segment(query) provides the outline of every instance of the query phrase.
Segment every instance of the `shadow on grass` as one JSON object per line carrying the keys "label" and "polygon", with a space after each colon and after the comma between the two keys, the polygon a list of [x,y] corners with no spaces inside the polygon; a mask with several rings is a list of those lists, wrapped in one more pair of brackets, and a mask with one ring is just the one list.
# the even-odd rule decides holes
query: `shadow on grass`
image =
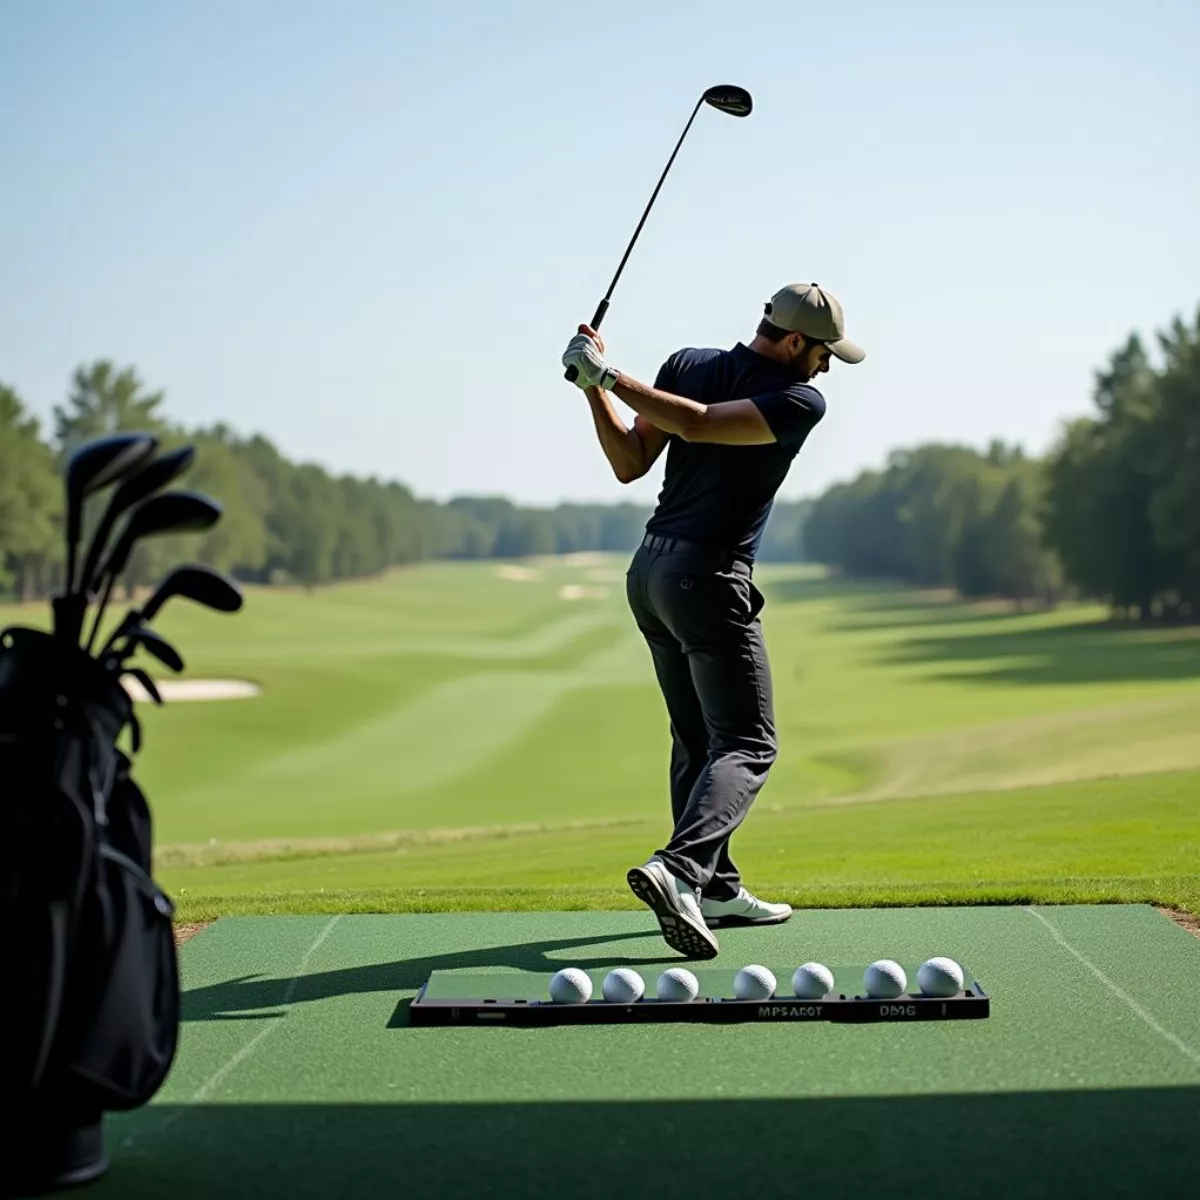
{"label": "shadow on grass", "polygon": [[87,1195],[135,1200],[152,1197],[317,1200],[338,1196],[511,1197],[584,1200],[628,1189],[651,1196],[817,1195],[892,1194],[899,1188],[930,1200],[972,1197],[1188,1196],[1200,1170],[1200,1086],[1096,1091],[788,1100],[451,1104],[158,1106],[109,1121],[113,1163],[107,1178]]}
{"label": "shadow on grass", "polygon": [[1200,629],[1137,629],[1093,621],[1083,621],[1068,625],[1000,630],[979,633],[912,636],[887,648],[880,660],[890,664],[928,663],[948,667],[956,663],[978,664],[972,669],[936,671],[934,679],[974,679],[1006,684],[1049,684],[1200,679]]}
{"label": "shadow on grass", "polygon": [[[572,956],[572,965],[589,969],[663,962],[670,952],[665,952],[655,930],[612,935],[523,943],[511,946],[476,949],[466,948],[449,953],[301,975],[291,987],[287,1006],[339,996],[378,992],[415,991],[437,970],[488,969],[553,973],[564,965],[561,959],[552,957],[553,953],[636,939],[654,943],[658,954],[641,958],[629,956],[592,958]],[[214,1021],[278,1016],[289,983],[274,977],[246,976],[203,987],[189,988],[182,996],[183,1021]]]}
{"label": "shadow on grass", "polygon": [[[945,664],[947,669],[931,676],[940,679],[974,679],[1006,684],[1047,684],[1200,679],[1200,626],[1133,626],[1092,618],[1043,626],[1014,622],[1021,614],[1009,606],[964,601],[887,582],[825,578],[780,580],[767,588],[768,598],[781,604],[823,600],[841,600],[837,619],[826,626],[831,634],[889,628],[901,631],[896,641],[881,648],[879,661],[891,665],[920,663]],[[979,664],[972,669],[955,670],[955,663]],[[944,633],[926,627],[949,626]]]}
{"label": "shadow on grass", "polygon": [[830,630],[851,632],[875,629],[900,628],[924,624],[981,623],[1011,619],[1020,613],[1008,602],[979,602],[956,599],[951,594],[919,589],[895,582],[839,579],[791,579],[767,583],[764,587],[768,600],[780,604],[837,600],[843,619],[828,625]]}
{"label": "shadow on grass", "polygon": [[873,600],[881,604],[905,595],[906,591],[901,584],[879,581],[824,577],[820,578],[789,578],[763,581],[760,586],[770,602],[781,604],[812,602],[830,600],[848,600],[856,605]]}

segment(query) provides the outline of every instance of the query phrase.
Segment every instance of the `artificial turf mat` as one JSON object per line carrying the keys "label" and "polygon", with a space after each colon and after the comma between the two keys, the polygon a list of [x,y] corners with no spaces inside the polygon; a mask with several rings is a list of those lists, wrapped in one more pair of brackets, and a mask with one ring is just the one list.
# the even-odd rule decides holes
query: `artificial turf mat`
{"label": "artificial turf mat", "polygon": [[652,977],[671,957],[642,913],[485,914],[231,919],[219,922],[184,946],[185,1024],[180,1057],[154,1105],[109,1121],[114,1167],[92,1194],[113,1197],[376,1194],[423,1187],[434,1194],[557,1195],[568,1172],[572,1196],[608,1193],[613,1170],[635,1170],[640,1184],[673,1191],[681,1171],[702,1171],[706,1190],[721,1186],[840,1186],[909,1180],[931,1195],[957,1194],[968,1177],[974,1194],[1052,1194],[1068,1186],[1120,1194],[1124,1186],[1167,1194],[1200,1171],[1200,942],[1147,907],[807,911],[773,929],[723,931],[720,966],[893,958],[908,962],[943,953],[967,962],[993,999],[990,1020],[906,1025],[635,1026],[413,1029],[407,1026],[407,1002],[433,970],[552,972],[565,964],[596,970],[627,964]]}

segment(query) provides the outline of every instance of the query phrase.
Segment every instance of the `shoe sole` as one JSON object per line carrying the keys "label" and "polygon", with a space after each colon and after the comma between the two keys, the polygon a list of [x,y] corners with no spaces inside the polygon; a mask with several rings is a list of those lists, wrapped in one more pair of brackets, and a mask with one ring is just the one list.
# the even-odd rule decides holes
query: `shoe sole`
{"label": "shoe sole", "polygon": [[663,938],[672,949],[688,958],[709,959],[716,957],[719,949],[715,939],[708,932],[706,927],[699,927],[682,912],[655,877],[641,868],[632,868],[627,874],[627,882],[634,895],[651,909],[658,920]]}
{"label": "shoe sole", "polygon": [[732,927],[739,926],[764,926],[784,923],[792,917],[793,913],[789,912],[779,916],[771,916],[759,918],[749,918],[734,916],[705,918],[706,925],[710,928]]}

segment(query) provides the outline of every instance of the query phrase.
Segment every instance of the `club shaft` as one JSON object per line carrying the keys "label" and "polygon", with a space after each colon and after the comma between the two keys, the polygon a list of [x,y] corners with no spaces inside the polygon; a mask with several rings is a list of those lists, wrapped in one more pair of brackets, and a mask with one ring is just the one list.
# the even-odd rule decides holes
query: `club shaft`
{"label": "club shaft", "polygon": [[[704,100],[703,94],[695,106],[671,154],[644,210],[610,284],[592,319],[591,329],[598,330],[608,310],[613,293],[639,236],[666,178]],[[565,378],[573,383],[578,374],[574,366],[566,368]]]}
{"label": "club shaft", "polygon": [[116,578],[115,572],[107,575],[103,592],[97,610],[89,638],[85,650],[90,654],[101,624]]}
{"label": "club shaft", "polygon": [[[632,251],[679,151],[704,101],[702,96],[698,101],[684,128],[644,210],[601,304],[596,313],[598,320],[602,318]],[[599,322],[594,321],[593,329]]]}

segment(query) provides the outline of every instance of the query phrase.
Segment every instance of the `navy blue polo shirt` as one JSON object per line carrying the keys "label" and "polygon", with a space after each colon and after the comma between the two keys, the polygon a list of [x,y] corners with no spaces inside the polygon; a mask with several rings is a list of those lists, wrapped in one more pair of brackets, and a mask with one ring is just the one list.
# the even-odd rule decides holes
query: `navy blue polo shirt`
{"label": "navy blue polo shirt", "polygon": [[825,412],[825,399],[815,387],[798,382],[778,364],[739,343],[732,349],[680,349],[665,362],[657,375],[655,388],[708,406],[748,398],[758,406],[777,441],[761,446],[737,446],[687,442],[674,434],[669,437],[663,486],[646,531],[663,536],[680,538],[729,551],[752,563],[776,495],[799,449]]}

